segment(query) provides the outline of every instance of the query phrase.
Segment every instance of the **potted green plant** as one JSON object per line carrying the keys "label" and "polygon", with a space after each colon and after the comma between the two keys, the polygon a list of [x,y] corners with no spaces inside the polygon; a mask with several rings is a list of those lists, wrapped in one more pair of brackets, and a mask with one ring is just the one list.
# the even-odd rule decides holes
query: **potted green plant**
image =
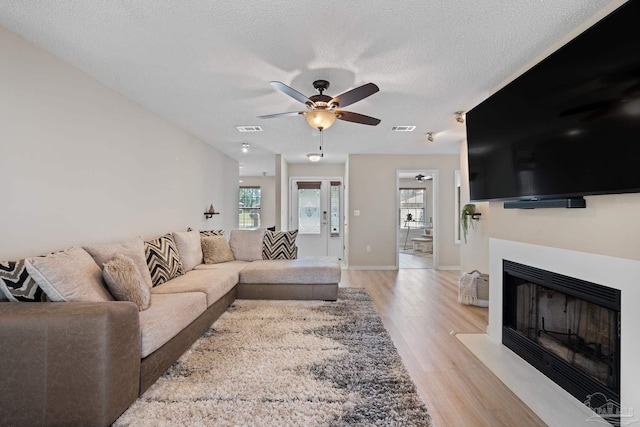
{"label": "potted green plant", "polygon": [[465,243],[467,243],[467,235],[469,227],[473,228],[473,219],[476,214],[476,204],[467,204],[462,207],[460,221],[463,233]]}

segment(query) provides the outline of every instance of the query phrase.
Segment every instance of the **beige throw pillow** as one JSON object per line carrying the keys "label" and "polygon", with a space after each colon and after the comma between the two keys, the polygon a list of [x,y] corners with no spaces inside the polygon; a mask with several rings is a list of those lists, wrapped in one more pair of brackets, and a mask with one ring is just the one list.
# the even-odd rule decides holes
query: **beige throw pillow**
{"label": "beige throw pillow", "polygon": [[229,242],[231,249],[236,260],[253,261],[263,259],[262,254],[263,240],[266,230],[262,227],[261,229],[251,230],[240,230],[236,229],[231,231]]}
{"label": "beige throw pillow", "polygon": [[181,232],[173,232],[172,234],[185,272],[192,270],[197,265],[202,264],[203,258],[203,254],[201,244],[201,237],[199,232],[194,230],[195,231]]}
{"label": "beige throw pillow", "polygon": [[94,302],[113,301],[113,298],[106,289],[102,276],[102,271],[91,256],[81,248],[76,247],[42,257],[31,258],[26,260],[26,267],[29,274],[44,291],[51,301]]}
{"label": "beige throw pillow", "polygon": [[235,260],[234,255],[225,236],[211,236],[202,238],[202,248],[205,264],[215,264]]}
{"label": "beige throw pillow", "polygon": [[140,312],[146,309],[150,306],[150,290],[147,284],[135,263],[132,259],[119,253],[111,260],[104,264],[103,273],[103,277],[112,295],[119,301],[130,301],[136,303]]}

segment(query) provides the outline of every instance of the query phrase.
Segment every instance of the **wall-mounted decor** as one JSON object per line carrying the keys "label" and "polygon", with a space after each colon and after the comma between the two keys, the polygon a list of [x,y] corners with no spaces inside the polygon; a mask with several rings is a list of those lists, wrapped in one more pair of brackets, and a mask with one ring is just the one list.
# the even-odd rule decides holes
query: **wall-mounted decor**
{"label": "wall-mounted decor", "polygon": [[217,215],[221,213],[220,212],[216,212],[213,205],[211,203],[210,206],[207,212],[204,212],[205,218],[208,219],[212,218],[213,215]]}
{"label": "wall-mounted decor", "polygon": [[473,220],[479,220],[482,213],[476,212],[476,204],[467,204],[462,207],[460,221],[463,233],[465,244],[467,241],[467,235],[469,227],[473,228]]}

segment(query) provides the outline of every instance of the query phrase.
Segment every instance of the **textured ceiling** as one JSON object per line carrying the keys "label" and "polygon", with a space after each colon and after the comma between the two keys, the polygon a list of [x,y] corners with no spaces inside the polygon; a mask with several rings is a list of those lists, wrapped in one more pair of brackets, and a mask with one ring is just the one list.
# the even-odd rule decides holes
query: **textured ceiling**
{"label": "textured ceiling", "polygon": [[[324,132],[324,162],[343,162],[349,153],[425,154],[459,153],[459,142],[465,138],[464,126],[454,121],[454,111],[467,111],[487,97],[494,88],[611,2],[602,0],[428,0],[312,1],[290,0],[279,1],[247,0],[228,1],[123,0],[3,0],[0,4],[0,24],[68,62],[132,100],[182,128],[243,164],[240,175],[274,174],[275,153],[294,163],[308,162],[305,155],[318,150],[319,140],[302,116],[263,120],[255,116],[305,109],[303,105],[271,87],[268,81],[279,80],[308,96],[315,93],[311,82],[322,78],[332,83],[326,94],[333,96],[368,82],[376,83],[381,91],[345,109],[382,119],[377,128],[340,121]],[[265,130],[260,133],[239,133],[235,126],[260,125]],[[389,130],[393,125],[416,125],[414,133],[400,133]],[[425,132],[437,132],[434,144],[426,142]],[[240,153],[243,141],[252,145],[249,154]]]}

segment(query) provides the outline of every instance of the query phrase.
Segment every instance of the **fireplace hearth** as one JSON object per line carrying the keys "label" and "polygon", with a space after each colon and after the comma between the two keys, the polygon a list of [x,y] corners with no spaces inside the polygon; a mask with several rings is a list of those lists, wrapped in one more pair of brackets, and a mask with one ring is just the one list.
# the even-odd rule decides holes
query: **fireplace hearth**
{"label": "fireplace hearth", "polygon": [[620,331],[621,291],[616,289],[536,268],[507,260],[503,260],[503,316],[502,343],[582,402],[592,407],[608,404],[620,405]]}

